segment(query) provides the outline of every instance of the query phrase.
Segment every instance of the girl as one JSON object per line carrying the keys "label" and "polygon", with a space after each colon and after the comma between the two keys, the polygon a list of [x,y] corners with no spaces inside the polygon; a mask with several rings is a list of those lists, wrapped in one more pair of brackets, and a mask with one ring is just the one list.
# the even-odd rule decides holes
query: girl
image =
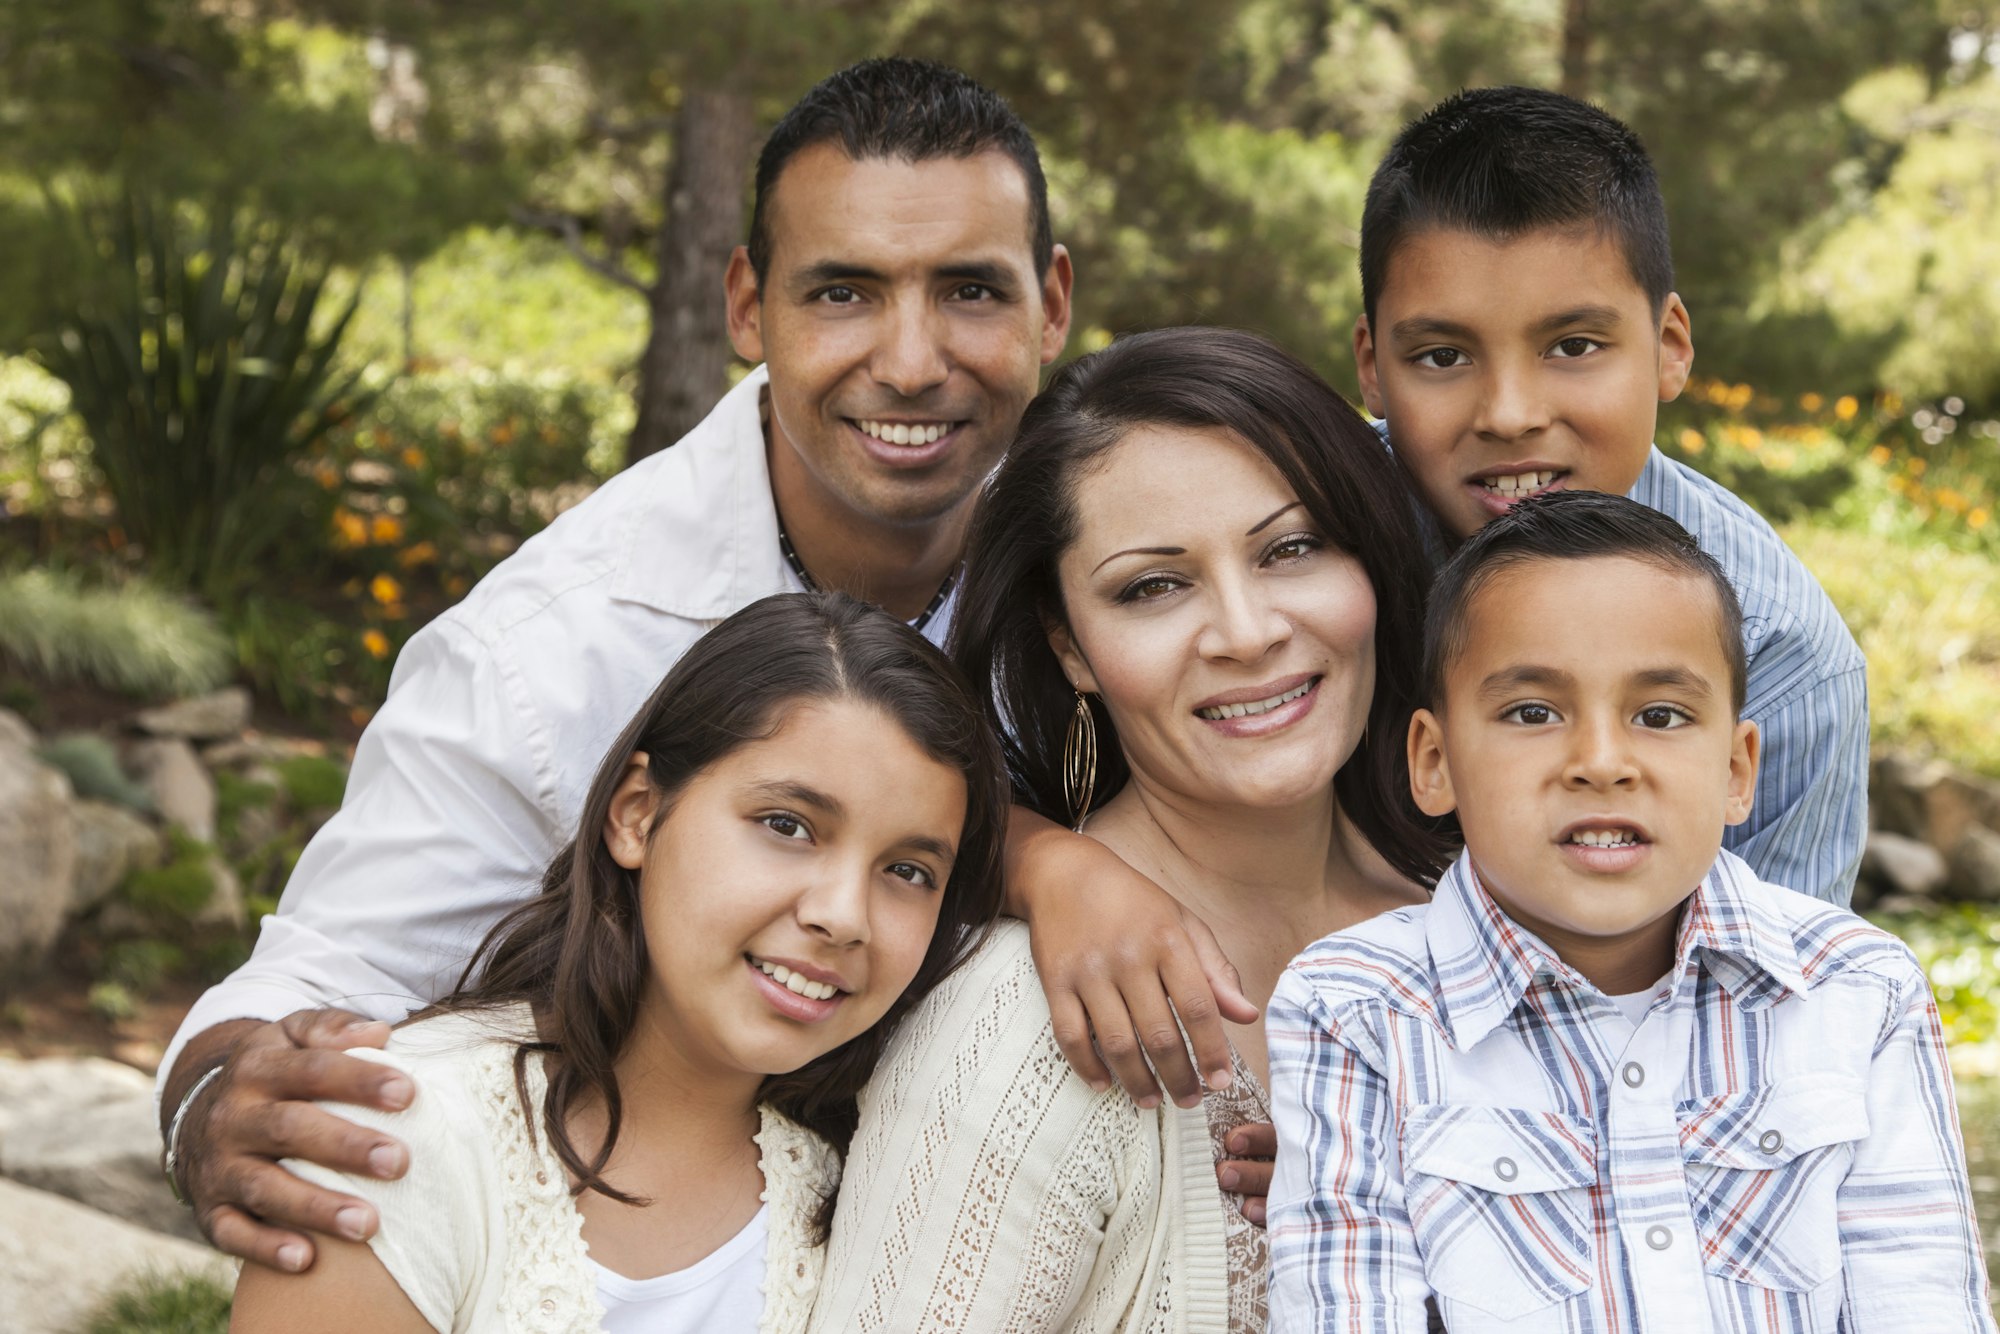
{"label": "girl", "polygon": [[300,1175],[368,1198],[383,1220],[370,1244],[318,1237],[319,1261],[300,1276],[249,1266],[238,1283],[233,1330],[629,1330],[772,1331],[802,1328],[813,1298],[841,1157],[856,1122],[856,1095],[898,1019],[952,970],[997,912],[1007,787],[981,711],[940,653],[891,617],[841,595],[779,595],[751,605],[714,629],[675,666],[602,763],[575,840],[548,868],[541,893],[494,928],[453,996],[397,1032],[385,1051],[356,1050],[410,1073],[419,1093],[405,1113],[340,1112],[407,1140],[412,1169],[391,1183],[290,1163]]}

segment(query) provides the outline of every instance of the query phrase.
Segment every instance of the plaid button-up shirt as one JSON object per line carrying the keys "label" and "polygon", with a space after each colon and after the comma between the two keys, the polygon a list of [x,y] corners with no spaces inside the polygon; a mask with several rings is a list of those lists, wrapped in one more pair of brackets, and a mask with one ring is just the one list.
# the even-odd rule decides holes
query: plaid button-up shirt
{"label": "plaid button-up shirt", "polygon": [[1396,911],[1310,946],[1286,971],[1266,1014],[1280,1152],[1270,1202],[1272,1331],[1422,1332],[1433,1293],[1452,1334],[1526,1330],[1592,1334],[1994,1331],[1941,1030],[1927,982],[1906,946],[1851,914],[1762,882],[1726,851],[1685,907],[1668,982],[1636,1028],[1613,1002],[1497,908],[1462,857],[1427,906]]}

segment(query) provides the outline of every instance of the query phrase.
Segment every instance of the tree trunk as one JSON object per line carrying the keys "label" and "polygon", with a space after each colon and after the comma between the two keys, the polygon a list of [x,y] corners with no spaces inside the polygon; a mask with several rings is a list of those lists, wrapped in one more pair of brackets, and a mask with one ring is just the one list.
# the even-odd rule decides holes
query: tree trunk
{"label": "tree trunk", "polygon": [[745,194],[757,130],[750,99],[744,92],[688,89],[675,118],[671,165],[665,189],[665,216],[657,239],[657,277],[648,294],[651,317],[647,344],[640,363],[637,419],[628,441],[627,465],[673,444],[708,413],[724,389],[730,356],[722,279],[731,249],[743,240]]}
{"label": "tree trunk", "polygon": [[1566,95],[1587,101],[1591,95],[1589,52],[1593,35],[1589,0],[1565,0],[1561,48],[1560,91]]}

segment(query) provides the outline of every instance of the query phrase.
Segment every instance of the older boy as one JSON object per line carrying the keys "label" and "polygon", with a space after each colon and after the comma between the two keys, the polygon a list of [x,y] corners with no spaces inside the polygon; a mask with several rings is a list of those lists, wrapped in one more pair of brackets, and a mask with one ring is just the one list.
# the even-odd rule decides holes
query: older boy
{"label": "older boy", "polygon": [[1267,1016],[1280,1153],[1271,1199],[1273,1330],[1424,1331],[1431,1297],[1453,1334],[1508,1330],[1772,1333],[1994,1330],[1939,1023],[1926,981],[1907,947],[1852,915],[1762,882],[1721,846],[1724,828],[1749,816],[1759,756],[1759,729],[1740,715],[1746,682],[1740,612],[1726,574],[1674,521],[1625,498],[1577,493],[1522,504],[1468,539],[1441,574],[1425,629],[1426,708],[1413,717],[1408,743],[1414,799],[1430,815],[1457,814],[1468,845],[1427,906],[1387,914],[1307,949],[1282,979]]}
{"label": "older boy", "polygon": [[1827,597],[1770,527],[1727,489],[1664,457],[1652,445],[1658,405],[1681,392],[1693,359],[1689,313],[1675,292],[1664,204],[1646,151],[1629,129],[1599,110],[1556,93],[1508,86],[1451,96],[1406,128],[1376,169],[1365,204],[1360,243],[1364,312],[1355,329],[1355,352],[1363,394],[1450,543],[1459,542],[1523,497],[1553,490],[1588,489],[1629,496],[1676,519],[1721,564],[1743,605],[1749,715],[1760,727],[1764,749],[1753,815],[1730,831],[1726,843],[1764,878],[1842,905],[1849,900],[1866,830],[1867,718],[1865,660]]}

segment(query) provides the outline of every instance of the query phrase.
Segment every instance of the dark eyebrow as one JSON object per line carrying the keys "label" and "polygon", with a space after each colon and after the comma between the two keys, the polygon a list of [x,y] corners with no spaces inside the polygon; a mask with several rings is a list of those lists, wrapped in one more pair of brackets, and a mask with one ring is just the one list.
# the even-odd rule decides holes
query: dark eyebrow
{"label": "dark eyebrow", "polygon": [[1011,287],[1017,284],[1018,278],[1014,269],[998,261],[990,260],[972,260],[942,265],[936,271],[940,277],[958,280],[977,282],[998,287]]}
{"label": "dark eyebrow", "polygon": [[859,281],[880,282],[886,281],[886,274],[863,265],[833,260],[823,260],[793,272],[788,280],[793,287],[802,288],[846,281]]}
{"label": "dark eyebrow", "polygon": [[1248,530],[1245,536],[1254,536],[1270,525],[1274,521],[1291,510],[1302,506],[1303,502],[1299,501],[1294,501],[1272,513]]}
{"label": "dark eyebrow", "polygon": [[1092,575],[1102,569],[1103,565],[1121,556],[1135,554],[1170,556],[1184,555],[1187,549],[1178,547],[1156,547],[1154,548],[1136,548],[1123,550],[1106,557],[1098,566],[1093,568]]}
{"label": "dark eyebrow", "polygon": [[1428,338],[1443,338],[1458,341],[1476,341],[1473,332],[1469,327],[1450,321],[1431,317],[1417,316],[1398,321],[1390,329],[1392,340],[1399,342],[1410,342]]}
{"label": "dark eyebrow", "polygon": [[950,842],[925,835],[919,835],[902,840],[902,846],[927,854],[945,863],[947,868],[955,862],[956,851]]}
{"label": "dark eyebrow", "polygon": [[1673,689],[1705,698],[1711,696],[1714,692],[1708,680],[1699,674],[1688,669],[1676,666],[1647,669],[1637,673],[1633,679],[1635,684],[1649,688],[1656,687]]}
{"label": "dark eyebrow", "polygon": [[1561,328],[1579,325],[1586,325],[1607,328],[1617,327],[1623,320],[1617,308],[1603,305],[1586,305],[1569,309],[1552,315],[1537,322],[1533,331],[1539,334],[1551,333]]}
{"label": "dark eyebrow", "polygon": [[1576,684],[1573,675],[1559,669],[1534,665],[1521,665],[1500,670],[1488,675],[1479,685],[1479,694],[1483,696],[1505,696],[1523,688],[1536,687],[1555,688],[1572,687]]}
{"label": "dark eyebrow", "polygon": [[777,802],[806,806],[836,817],[844,815],[844,807],[837,799],[805,784],[789,780],[776,780],[753,784],[749,790],[754,795]]}

